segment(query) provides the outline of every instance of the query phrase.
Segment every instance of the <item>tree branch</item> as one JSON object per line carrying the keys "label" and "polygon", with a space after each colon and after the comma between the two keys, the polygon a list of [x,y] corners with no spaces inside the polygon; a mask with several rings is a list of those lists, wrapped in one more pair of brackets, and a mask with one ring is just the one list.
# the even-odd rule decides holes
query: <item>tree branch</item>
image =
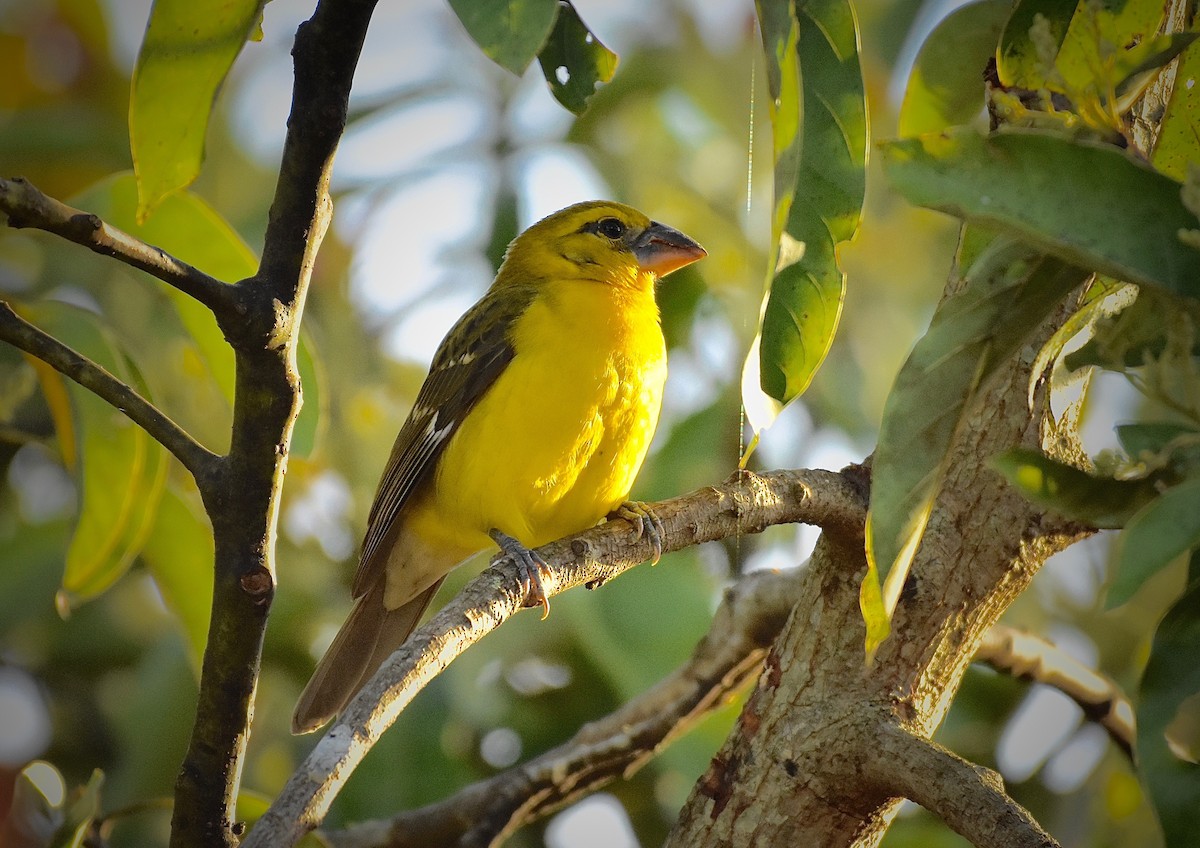
{"label": "tree branch", "polygon": [[865,776],[877,788],[887,794],[909,798],[939,816],[948,825],[978,848],[1058,848],[1058,843],[1040,827],[1030,814],[1006,793],[1000,774],[970,763],[934,742],[916,735],[892,721],[882,721],[871,745],[863,746]]}
{"label": "tree branch", "polygon": [[330,217],[329,179],[338,142],[344,129],[352,80],[376,0],[320,0],[311,18],[299,27],[293,49],[295,84],[276,192],[270,212],[258,273],[232,287],[241,311],[220,324],[236,355],[236,389],[230,449],[219,483],[201,491],[214,528],[215,554],[213,606],[192,736],[176,782],[171,848],[234,848],[234,806],[248,739],[267,619],[275,591],[275,550],[280,497],[294,424],[301,405],[301,386],[296,364],[296,346],[315,257]]}
{"label": "tree branch", "polygon": [[[526,600],[515,564],[501,561],[470,582],[459,595],[411,636],[358,694],[301,766],[243,843],[245,847],[291,845],[323,819],[336,794],[368,750],[418,692],[462,652],[520,609]],[[823,526],[830,535],[861,543],[866,498],[855,466],[843,474],[823,471],[779,471],[760,476],[742,471],[725,484],[653,505],[664,526],[662,551],[667,552],[740,533],[756,533],[775,524],[801,522]],[[632,536],[628,523],[617,519],[570,538],[541,547],[538,552],[551,567],[542,584],[548,597],[580,584],[594,588],[653,556],[650,540]]]}
{"label": "tree branch", "polygon": [[796,600],[800,570],[757,572],[746,576],[727,589],[710,627],[688,661],[653,687],[609,715],[583,726],[570,740],[525,763],[467,787],[440,802],[381,821],[357,824],[341,832],[325,832],[325,838],[336,848],[410,848],[440,846],[488,846],[503,840],[522,826],[540,818],[618,778],[631,776],[662,748],[722,704],[759,672],[766,648],[782,627]]}
{"label": "tree branch", "polygon": [[132,388],[99,365],[18,316],[7,302],[0,300],[0,339],[44,362],[121,411],[167,449],[200,481],[212,475],[220,458],[199,443],[171,419]]}
{"label": "tree branch", "polygon": [[146,272],[202,303],[219,316],[224,317],[236,308],[233,290],[230,286],[152,246],[106,223],[96,215],[71,207],[46,195],[24,179],[0,179],[0,209],[8,215],[8,226],[15,229],[31,227],[55,234],[67,240]]}
{"label": "tree branch", "polygon": [[1132,761],[1136,732],[1134,711],[1130,703],[1113,680],[1083,665],[1043,638],[1002,625],[994,625],[985,636],[974,658],[1003,673],[1051,686],[1067,695],[1079,705],[1089,720],[1098,724],[1106,730],[1112,739]]}

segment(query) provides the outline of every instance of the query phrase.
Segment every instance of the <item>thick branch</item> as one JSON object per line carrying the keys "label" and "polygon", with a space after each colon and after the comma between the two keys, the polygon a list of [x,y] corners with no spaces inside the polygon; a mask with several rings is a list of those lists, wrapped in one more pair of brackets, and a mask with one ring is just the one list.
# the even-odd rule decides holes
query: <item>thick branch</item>
{"label": "thick branch", "polygon": [[200,481],[211,476],[219,457],[200,444],[160,410],[140,395],[131,387],[94,362],[18,316],[7,302],[0,301],[0,339],[44,362],[120,410],[168,450]]}
{"label": "thick branch", "polygon": [[[246,839],[245,847],[291,845],[320,823],[340,788],[376,740],[421,689],[466,649],[520,609],[525,600],[517,569],[511,562],[501,562],[471,581],[453,601],[413,634],[409,641],[382,666],[320,741]],[[663,552],[667,552],[740,533],[755,533],[778,523],[801,522],[822,525],[831,535],[861,542],[866,503],[856,475],[819,471],[780,471],[761,476],[742,472],[720,487],[710,487],[652,506],[664,525]],[[550,568],[542,583],[548,596],[581,584],[595,587],[652,556],[650,540],[633,537],[626,521],[615,521],[538,549]]]}
{"label": "thick branch", "polygon": [[997,773],[970,763],[934,742],[910,732],[891,721],[881,722],[879,732],[863,750],[867,757],[864,777],[886,794],[907,797],[939,816],[948,825],[978,848],[1058,848],[1058,843],[1040,827],[1030,814],[1005,792],[1002,779]]}
{"label": "thick branch", "polygon": [[325,836],[336,848],[430,848],[434,846],[487,846],[503,840],[515,830],[618,778],[631,776],[664,746],[718,707],[759,673],[766,648],[781,628],[796,599],[800,571],[750,573],[727,590],[708,633],[698,644],[691,658],[659,683],[618,710],[581,728],[569,741],[523,764],[467,787],[443,801],[395,817],[388,821],[363,823]]}
{"label": "thick branch", "polygon": [[49,232],[101,254],[148,273],[202,303],[220,317],[235,309],[231,287],[186,263],[171,256],[161,249],[146,243],[106,223],[97,216],[64,204],[46,195],[22,178],[0,179],[0,209],[8,215],[8,225],[14,229],[30,227]]}
{"label": "thick branch", "polygon": [[975,656],[976,661],[985,663],[998,671],[1053,687],[1064,693],[1079,705],[1088,719],[1102,726],[1114,741],[1132,761],[1136,733],[1134,712],[1131,704],[1114,681],[1086,666],[1044,639],[1003,625],[995,625],[986,634]]}

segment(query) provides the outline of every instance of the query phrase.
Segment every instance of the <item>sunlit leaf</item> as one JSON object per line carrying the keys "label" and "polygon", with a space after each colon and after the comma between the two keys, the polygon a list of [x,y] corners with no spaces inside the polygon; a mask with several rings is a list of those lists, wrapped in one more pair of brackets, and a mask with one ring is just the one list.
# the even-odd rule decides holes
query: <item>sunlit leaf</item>
{"label": "sunlit leaf", "polygon": [[[1063,363],[1072,370],[1091,365],[1097,365],[1114,370],[1139,367],[1163,355],[1174,333],[1184,332],[1176,320],[1185,315],[1189,316],[1193,326],[1200,322],[1200,302],[1178,297],[1168,292],[1145,286],[1139,290],[1135,300],[1123,309],[1097,322],[1092,338],[1078,350],[1067,355]],[[1200,339],[1192,342],[1194,353],[1200,356]]]}
{"label": "sunlit leaf", "polygon": [[1200,554],[1193,554],[1189,570],[1188,588],[1162,619],[1155,634],[1149,659],[1142,677],[1138,699],[1137,736],[1138,772],[1147,788],[1162,827],[1166,848],[1185,848],[1195,844],[1196,812],[1200,807],[1200,765],[1182,756],[1170,739],[1170,729],[1187,702],[1195,705],[1200,689],[1200,663],[1195,662],[1200,653]]}
{"label": "sunlit leaf", "polygon": [[71,796],[64,806],[65,818],[47,848],[84,848],[86,839],[96,817],[100,814],[101,806],[100,792],[104,782],[104,774],[96,768],[85,786],[72,791]]}
{"label": "sunlit leaf", "polygon": [[[253,251],[217,212],[198,196],[188,192],[179,192],[165,199],[154,216],[143,224],[136,223],[137,189],[133,173],[125,172],[106,178],[72,199],[70,203],[97,215],[107,222],[222,280],[233,282],[252,275],[258,264]],[[189,296],[157,281],[148,282],[169,297],[213,377],[232,407],[234,387],[234,356],[211,312]]]}
{"label": "sunlit leaf", "polygon": [[1145,75],[1154,73],[1166,65],[1193,43],[1200,34],[1195,32],[1163,34],[1144,40],[1133,47],[1120,53],[1116,60],[1114,71],[1116,94],[1122,95],[1139,86]]}
{"label": "sunlit leaf", "polygon": [[760,350],[761,387],[766,394],[785,405],[806,389],[829,349],[839,320],[844,297],[845,275],[837,263],[836,248],[854,237],[860,220],[865,187],[867,124],[865,92],[859,60],[857,24],[852,6],[845,0],[815,0],[796,4],[800,27],[798,49],[803,85],[801,160],[794,193],[804,201],[792,203],[778,251],[776,268],[762,322]]}
{"label": "sunlit leaf", "polygon": [[867,649],[870,655],[890,630],[890,619],[949,462],[952,444],[971,414],[973,397],[994,371],[1013,354],[1059,300],[1083,280],[1084,272],[1003,238],[987,249],[968,271],[966,287],[940,304],[927,331],[902,367],[886,402],[873,464],[873,479],[867,536],[870,571],[863,585],[861,600],[868,630]]}
{"label": "sunlit leaf", "polygon": [[1151,577],[1180,556],[1200,546],[1200,478],[1192,478],[1167,490],[1136,514],[1127,524],[1117,543],[1116,574],[1107,596],[1107,606],[1111,608],[1125,603]]}
{"label": "sunlit leaf", "polygon": [[61,795],[65,782],[60,772],[50,763],[39,760],[24,766],[13,781],[11,789],[11,803],[0,826],[0,844],[13,844],[13,848],[38,848],[49,844],[64,821]]}
{"label": "sunlit leaf", "polygon": [[1012,8],[1011,0],[982,0],[959,8],[945,17],[923,43],[908,80],[899,116],[899,135],[914,136],[969,122],[983,112],[985,90],[983,73],[989,59],[996,55],[998,42]]}
{"label": "sunlit leaf", "polygon": [[470,36],[487,56],[510,72],[521,76],[543,47],[559,13],[559,0],[449,0],[449,4]]}
{"label": "sunlit leaf", "polygon": [[1111,316],[1132,303],[1138,292],[1137,286],[1119,283],[1107,277],[1098,277],[1090,286],[1079,306],[1063,322],[1039,352],[1030,371],[1028,398],[1031,409],[1035,401],[1036,394],[1046,373],[1051,370],[1066,346],[1082,333],[1091,332],[1098,321]]}
{"label": "sunlit leaf", "polygon": [[1046,57],[1040,56],[1038,46],[1030,34],[1038,14],[1046,20],[1048,41],[1043,47],[1043,54],[1050,48],[1056,56],[1066,36],[1069,26],[1079,0],[1018,0],[1005,26],[997,59],[997,70],[1000,81],[1006,87],[1037,89],[1046,86]]}
{"label": "sunlit leaf", "polygon": [[[1063,85],[1051,84],[1057,90],[1072,89],[1076,92],[1088,92],[1097,99],[1106,99],[1110,91],[1120,92],[1122,82],[1128,82],[1129,75],[1149,69],[1155,53],[1167,52],[1169,45],[1155,37],[1163,16],[1163,3],[1159,0],[1123,0],[1118,3],[1110,2],[1081,4],[1067,31],[1055,60],[1055,67]],[[1167,42],[1172,36],[1162,36]]]}
{"label": "sunlit leaf", "polygon": [[[140,225],[136,219],[137,190],[133,174],[126,172],[109,177],[72,199],[72,204],[98,215],[107,222],[223,281],[234,282],[253,275],[257,271],[258,258],[236,231],[202,198],[189,192],[177,192],[163,201],[152,218]],[[191,297],[157,281],[149,281],[149,285],[168,296],[199,353],[203,364],[228,402],[231,410],[234,396],[234,355],[210,311]],[[297,354],[306,400],[296,424],[293,451],[296,456],[306,456],[314,449],[320,425],[322,371],[309,333],[301,332]]]}
{"label": "sunlit leaf", "polygon": [[991,465],[1022,492],[1030,501],[1066,517],[1090,524],[1099,528],[1119,528],[1124,526],[1135,513],[1158,495],[1157,480],[1150,478],[1121,480],[1094,475],[1054,460],[1037,451],[1025,449],[1013,449],[991,459]]}
{"label": "sunlit leaf", "polygon": [[[984,224],[1039,246],[1069,262],[1128,282],[1161,286],[1194,298],[1200,297],[1200,253],[1180,241],[1178,231],[1196,226],[1196,219],[1180,202],[1181,185],[1110,145],[1074,140],[1034,130],[1015,130],[984,136],[968,128],[914,139],[888,142],[881,146],[885,172],[891,184],[911,202]],[[1114,210],[1120,210],[1120,226],[1113,226]]]}
{"label": "sunlit leaf", "polygon": [[155,0],[133,75],[129,117],[131,149],[138,183],[137,219],[143,220],[166,196],[190,184],[199,172],[203,158],[205,136],[215,97],[232,64],[258,24],[264,0],[230,0],[217,4],[192,2],[188,0]]}
{"label": "sunlit leaf", "polygon": [[188,640],[189,656],[198,675],[209,628],[213,580],[214,546],[210,524],[201,511],[171,485],[166,490],[159,506],[157,519],[141,553],[142,560],[152,575],[167,606],[178,619]]}
{"label": "sunlit leaf", "polygon": [[[167,462],[166,450],[118,410],[74,382],[68,383],[78,443],[79,517],[68,551],[59,604],[67,609],[100,594],[126,572],[143,545],[153,525],[166,478]],[[145,388],[120,349],[92,313],[57,302],[45,302],[26,310],[34,323],[144,394]]]}
{"label": "sunlit leaf", "polygon": [[1176,80],[1164,115],[1151,161],[1160,172],[1180,182],[1185,180],[1188,162],[1200,162],[1200,133],[1197,129],[1196,115],[1200,115],[1200,47],[1186,51],[1182,56],[1176,70]]}
{"label": "sunlit leaf", "polygon": [[553,95],[562,105],[576,115],[583,114],[598,85],[612,81],[618,62],[618,56],[599,41],[583,22],[572,5],[564,0],[553,28],[538,56],[543,73]]}

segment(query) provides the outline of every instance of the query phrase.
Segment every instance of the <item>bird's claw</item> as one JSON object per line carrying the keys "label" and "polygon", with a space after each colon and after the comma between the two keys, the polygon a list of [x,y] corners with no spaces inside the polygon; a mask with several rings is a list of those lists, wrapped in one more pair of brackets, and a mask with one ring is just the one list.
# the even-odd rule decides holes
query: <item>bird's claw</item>
{"label": "bird's claw", "polygon": [[626,501],[612,515],[625,519],[635,526],[635,538],[640,539],[646,536],[652,545],[653,553],[651,564],[655,565],[660,561],[662,554],[662,545],[665,534],[665,529],[661,520],[648,504],[640,501]]}
{"label": "bird's claw", "polygon": [[541,556],[527,548],[516,539],[494,528],[488,533],[501,549],[505,556],[513,561],[518,569],[522,586],[526,596],[525,607],[539,606],[543,607],[542,621],[548,617],[550,608],[549,599],[545,591],[542,579],[543,570],[548,569],[548,565]]}

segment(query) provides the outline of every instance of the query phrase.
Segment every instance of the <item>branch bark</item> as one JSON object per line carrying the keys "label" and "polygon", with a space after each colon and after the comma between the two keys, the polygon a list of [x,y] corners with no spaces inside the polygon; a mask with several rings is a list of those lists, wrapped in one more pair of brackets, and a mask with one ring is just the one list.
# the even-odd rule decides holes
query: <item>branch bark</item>
{"label": "branch bark", "polygon": [[1114,681],[1079,662],[1046,640],[1003,625],[995,625],[985,635],[976,655],[976,660],[1004,673],[1050,686],[1064,693],[1079,705],[1087,718],[1103,727],[1126,756],[1132,761],[1136,732],[1134,711],[1128,699]]}
{"label": "branch bark", "polygon": [[0,339],[44,362],[120,410],[166,448],[200,481],[213,475],[220,458],[195,440],[166,415],[132,388],[96,363],[18,316],[7,302],[0,301]]}
{"label": "branch bark", "polygon": [[213,484],[200,491],[213,525],[215,552],[214,594],[208,644],[204,656],[195,724],[176,784],[171,848],[205,848],[236,845],[234,806],[248,738],[267,618],[276,585],[274,557],[279,500],[294,424],[302,401],[295,348],[313,263],[330,217],[328,182],[337,145],[344,129],[353,75],[376,0],[320,0],[311,19],[299,27],[294,47],[295,84],[280,172],[257,275],[232,286],[238,309],[218,318],[236,356],[236,387],[230,451]]}
{"label": "branch bark", "polygon": [[219,316],[236,308],[231,287],[188,264],[108,224],[95,215],[75,208],[47,196],[23,178],[0,179],[0,209],[7,214],[9,228],[35,228],[51,233],[96,252],[148,273],[200,302]]}
{"label": "branch bark", "polygon": [[932,741],[910,732],[891,721],[880,723],[871,745],[865,747],[868,757],[865,767],[866,778],[877,785],[885,795],[908,797],[934,813],[977,848],[1058,848],[1059,843],[1043,830],[1030,814],[1005,792],[1002,778],[994,771],[972,764]]}
{"label": "branch bark", "polygon": [[[526,601],[517,569],[511,562],[503,562],[484,571],[451,602],[415,632],[364,687],[306,759],[242,844],[247,847],[292,845],[321,822],[338,791],[366,753],[414,696],[458,655],[520,609]],[[779,471],[761,476],[742,472],[720,487],[710,487],[652,506],[664,526],[662,551],[667,552],[740,533],[756,533],[774,524],[800,522],[822,525],[830,536],[861,548],[865,498],[858,467],[841,474],[823,471]],[[595,587],[653,556],[650,540],[633,536],[627,521],[615,520],[573,537],[543,546],[538,552],[551,567],[542,584],[548,597],[578,584]]]}
{"label": "branch bark", "polygon": [[381,821],[358,824],[339,832],[324,832],[325,838],[336,848],[430,848],[434,846],[488,846],[502,841],[518,829],[617,779],[631,776],[673,739],[682,734],[752,680],[760,672],[767,647],[782,627],[798,593],[800,570],[757,572],[746,576],[727,589],[710,628],[687,661],[659,683],[618,710],[582,727],[570,740],[521,765],[467,787],[440,802]]}

